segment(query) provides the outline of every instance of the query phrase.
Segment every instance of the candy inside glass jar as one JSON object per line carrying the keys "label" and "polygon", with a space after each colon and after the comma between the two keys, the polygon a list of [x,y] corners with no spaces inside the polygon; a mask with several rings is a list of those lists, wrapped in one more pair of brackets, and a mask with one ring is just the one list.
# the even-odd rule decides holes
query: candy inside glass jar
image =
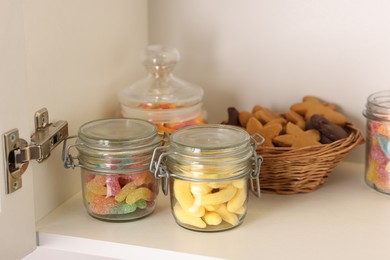
{"label": "candy inside glass jar", "polygon": [[156,124],[159,133],[170,133],[184,126],[202,124],[206,122],[206,115],[205,111],[202,107],[203,88],[180,79],[173,75],[174,68],[180,58],[179,52],[174,48],[158,45],[151,45],[146,48],[142,54],[142,61],[148,72],[146,77],[121,90],[118,95],[121,106],[121,116],[127,118],[138,118],[150,121]]}
{"label": "candy inside glass jar", "polygon": [[[155,209],[155,200],[158,193],[158,186],[156,180],[149,170],[150,162],[154,148],[158,146],[161,140],[157,133],[155,125],[149,122],[137,119],[107,119],[88,122],[80,127],[76,143],[67,147],[65,155],[65,167],[69,168],[80,167],[84,205],[90,215],[101,220],[114,221],[124,221],[137,219],[149,215]],[[77,147],[78,156],[72,156],[69,151],[73,147]]]}
{"label": "candy inside glass jar", "polygon": [[[261,157],[257,156],[255,148],[257,144],[244,130],[231,126],[210,124],[199,126],[189,126],[176,131],[169,137],[169,145],[163,148],[165,152],[160,155],[154,170],[156,177],[162,178],[163,190],[166,194],[169,186],[170,191],[171,207],[174,218],[179,225],[185,228],[198,231],[220,231],[234,228],[242,223],[247,212],[248,192],[248,185],[249,179],[258,181]],[[254,186],[259,187],[258,183]],[[259,195],[259,189],[256,194]]]}
{"label": "candy inside glass jar", "polygon": [[390,194],[390,91],[380,91],[369,96],[367,100],[366,109],[363,113],[366,118],[367,129],[366,144],[366,163],[365,180],[368,185],[378,191],[388,194]]}

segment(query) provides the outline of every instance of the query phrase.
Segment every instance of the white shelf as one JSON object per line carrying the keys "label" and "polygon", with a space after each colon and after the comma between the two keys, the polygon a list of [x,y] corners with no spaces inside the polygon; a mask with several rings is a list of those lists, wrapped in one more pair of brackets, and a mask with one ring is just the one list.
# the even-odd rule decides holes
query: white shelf
{"label": "white shelf", "polygon": [[183,254],[188,254],[195,258],[210,257],[230,259],[247,259],[251,258],[264,259],[374,259],[381,256],[385,257],[389,242],[390,226],[390,196],[374,191],[365,184],[363,179],[364,165],[344,162],[333,171],[326,183],[318,190],[308,194],[282,195],[263,194],[261,198],[250,197],[248,213],[243,224],[232,230],[214,233],[204,233],[187,230],[177,225],[172,217],[169,205],[169,197],[159,193],[157,210],[151,215],[137,221],[122,223],[110,223],[100,221],[88,216],[82,204],[81,194],[77,194],[36,224],[40,246],[116,258],[128,258],[139,254],[164,255],[183,259]]}

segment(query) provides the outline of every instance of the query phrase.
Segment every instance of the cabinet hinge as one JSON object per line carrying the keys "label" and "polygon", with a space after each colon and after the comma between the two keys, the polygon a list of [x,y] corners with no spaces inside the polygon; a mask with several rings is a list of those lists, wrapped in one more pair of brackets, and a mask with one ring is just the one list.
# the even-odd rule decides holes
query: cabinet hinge
{"label": "cabinet hinge", "polygon": [[22,179],[21,177],[27,168],[30,161],[34,160],[40,163],[50,156],[51,151],[60,143],[68,137],[68,122],[61,120],[50,124],[48,111],[45,107],[37,111],[34,116],[35,126],[35,132],[30,136],[31,143],[30,144],[25,140],[19,137],[19,130],[16,128],[9,131],[3,135],[4,151],[4,158],[6,181],[6,194],[11,193],[21,188],[22,186]]}

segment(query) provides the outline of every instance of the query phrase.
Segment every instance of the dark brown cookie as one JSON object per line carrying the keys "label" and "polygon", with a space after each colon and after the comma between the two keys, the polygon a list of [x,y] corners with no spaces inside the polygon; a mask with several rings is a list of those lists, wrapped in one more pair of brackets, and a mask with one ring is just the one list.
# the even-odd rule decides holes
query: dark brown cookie
{"label": "dark brown cookie", "polygon": [[[311,126],[319,131],[323,137],[324,142],[328,144],[329,140],[333,142],[347,137],[349,135],[348,134],[345,129],[338,125],[330,121],[323,116],[316,114],[314,114],[310,119]],[[326,142],[324,141],[327,140]]]}
{"label": "dark brown cookie", "polygon": [[228,117],[227,124],[230,125],[240,126],[239,115],[239,111],[234,107],[228,107],[227,112],[228,110]]}

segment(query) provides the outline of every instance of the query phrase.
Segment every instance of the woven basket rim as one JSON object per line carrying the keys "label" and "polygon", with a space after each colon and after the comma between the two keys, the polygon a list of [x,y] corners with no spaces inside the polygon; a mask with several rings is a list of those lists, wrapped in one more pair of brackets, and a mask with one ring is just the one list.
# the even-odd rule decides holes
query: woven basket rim
{"label": "woven basket rim", "polygon": [[333,142],[328,144],[322,144],[303,147],[299,148],[285,147],[265,147],[259,146],[256,150],[259,155],[266,156],[279,156],[283,155],[283,157],[288,156],[293,156],[305,154],[305,157],[309,152],[309,156],[317,156],[320,154],[328,153],[335,154],[340,153],[344,153],[348,151],[365,142],[362,134],[360,130],[353,124],[348,122],[346,125],[346,129],[350,132],[348,137]]}
{"label": "woven basket rim", "polygon": [[350,133],[346,138],[327,144],[316,145],[308,147],[298,148],[274,147],[258,147],[257,154],[263,157],[259,178],[261,191],[264,193],[271,193],[275,194],[286,195],[311,192],[317,189],[325,183],[329,175],[341,160],[345,157],[348,152],[357,146],[365,142],[360,130],[351,123],[347,123],[346,127]]}

